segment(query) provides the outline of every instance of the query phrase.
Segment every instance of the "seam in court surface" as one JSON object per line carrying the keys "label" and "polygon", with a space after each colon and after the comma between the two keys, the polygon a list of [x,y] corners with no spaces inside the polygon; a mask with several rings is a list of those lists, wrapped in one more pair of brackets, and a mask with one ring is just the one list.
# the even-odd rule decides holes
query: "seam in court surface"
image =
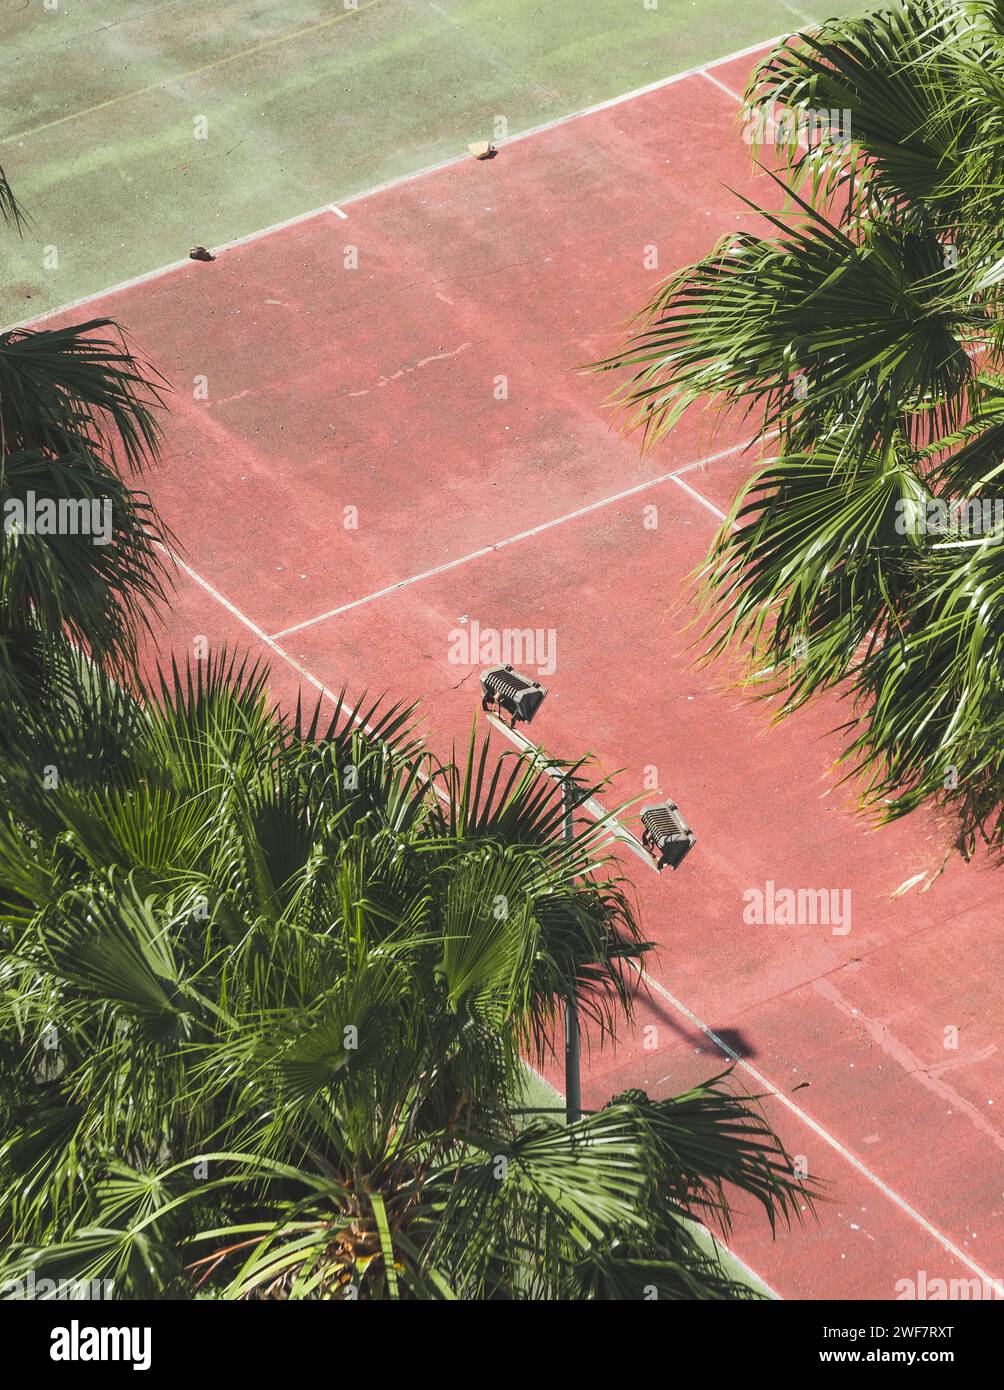
{"label": "seam in court surface", "polygon": [[383,0],[366,0],[353,9],[347,9],[339,14],[296,31],[269,39],[233,54],[226,55],[180,74],[166,78],[131,92],[117,95],[83,109],[0,138],[0,145],[10,144],[109,108],[116,105],[163,89],[280,45],[333,26],[338,23],[361,14],[379,4]]}

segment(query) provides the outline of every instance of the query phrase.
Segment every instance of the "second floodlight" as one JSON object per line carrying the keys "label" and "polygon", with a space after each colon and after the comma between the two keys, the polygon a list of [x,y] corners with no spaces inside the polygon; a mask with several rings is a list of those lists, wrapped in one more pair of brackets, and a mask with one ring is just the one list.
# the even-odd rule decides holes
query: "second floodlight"
{"label": "second floodlight", "polygon": [[694,833],[680,813],[676,803],[667,801],[642,809],[641,819],[644,830],[642,843],[656,858],[659,871],[668,863],[674,870],[682,861],[696,840]]}

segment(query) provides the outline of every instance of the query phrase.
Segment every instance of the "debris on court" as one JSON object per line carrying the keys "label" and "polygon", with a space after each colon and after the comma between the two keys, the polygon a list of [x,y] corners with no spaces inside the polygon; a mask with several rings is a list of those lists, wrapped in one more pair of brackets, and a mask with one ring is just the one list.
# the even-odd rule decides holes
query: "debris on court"
{"label": "debris on court", "polygon": [[482,160],[492,158],[496,155],[497,149],[488,141],[472,142],[468,146],[470,153],[477,159]]}
{"label": "debris on court", "polygon": [[189,258],[195,260],[203,262],[210,262],[215,261],[216,257],[203,246],[197,245],[192,247],[189,253]]}

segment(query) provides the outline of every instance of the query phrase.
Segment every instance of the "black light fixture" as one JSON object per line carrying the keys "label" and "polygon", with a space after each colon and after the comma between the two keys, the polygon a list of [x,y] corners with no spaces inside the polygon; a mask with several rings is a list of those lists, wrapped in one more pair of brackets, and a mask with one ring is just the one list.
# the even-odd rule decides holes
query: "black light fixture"
{"label": "black light fixture", "polygon": [[678,867],[696,841],[696,837],[681,815],[677,806],[672,800],[644,808],[641,813],[641,819],[644,829],[642,843],[656,858],[659,871],[668,863],[673,869]]}
{"label": "black light fixture", "polygon": [[482,671],[480,677],[482,689],[482,709],[487,711],[493,707],[510,714],[512,729],[519,722],[530,723],[547,693],[540,683],[515,671],[511,664]]}

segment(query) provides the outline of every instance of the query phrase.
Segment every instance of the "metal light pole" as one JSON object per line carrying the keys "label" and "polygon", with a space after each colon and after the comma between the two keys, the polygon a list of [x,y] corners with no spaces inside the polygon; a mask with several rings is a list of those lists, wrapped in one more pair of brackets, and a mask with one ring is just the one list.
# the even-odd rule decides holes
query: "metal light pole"
{"label": "metal light pole", "polygon": [[[489,713],[489,720],[521,749],[543,760],[543,770],[562,784],[564,837],[566,844],[574,840],[574,810],[580,803],[570,773],[559,771],[559,765],[516,729],[517,722],[531,723],[548,691],[540,683],[506,665],[481,671],[482,709]],[[672,800],[649,807],[641,813],[645,833],[642,841],[606,813],[593,797],[582,798],[592,814],[608,823],[612,835],[650,866],[655,854],[659,870],[667,863],[675,869],[695,842],[695,836]],[[575,992],[573,987],[565,1001],[565,1073],[566,1123],[573,1124],[581,1118],[580,1030]],[[510,715],[511,723],[508,728],[491,712],[492,708]]]}
{"label": "metal light pole", "polygon": [[[576,1002],[573,991],[565,1003],[565,1073],[566,1123],[573,1124],[581,1118],[580,1036]],[[567,773],[562,780],[564,807],[564,837],[567,843],[574,839],[573,813],[576,802],[569,776]]]}

